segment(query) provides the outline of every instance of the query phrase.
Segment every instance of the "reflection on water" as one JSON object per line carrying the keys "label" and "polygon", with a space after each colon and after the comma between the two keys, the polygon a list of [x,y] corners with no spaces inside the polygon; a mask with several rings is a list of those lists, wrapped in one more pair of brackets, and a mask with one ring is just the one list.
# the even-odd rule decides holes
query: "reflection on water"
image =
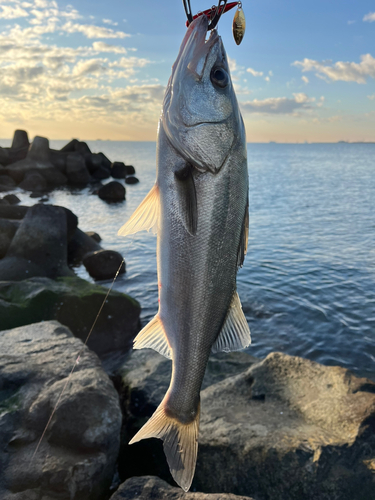
{"label": "reflection on water", "polygon": [[[285,145],[279,144],[248,144],[250,187],[250,233],[248,255],[238,277],[238,291],[252,332],[253,344],[248,350],[253,355],[262,357],[275,350],[306,357],[329,365],[337,364],[350,368],[358,374],[375,379],[375,145],[323,144]],[[124,161],[135,166],[140,184],[127,187],[127,201],[121,204],[108,205],[89,193],[88,189],[74,193],[55,191],[50,198],[51,203],[68,207],[79,216],[80,229],[97,231],[103,239],[102,246],[122,253],[126,259],[127,271],[115,284],[115,289],[128,293],[141,302],[143,324],[157,312],[156,237],[144,232],[125,239],[117,236],[117,230],[128,218],[152,186],[155,178],[155,143],[144,143],[93,141],[88,143],[94,152],[102,151],[112,160]],[[22,193],[22,201],[30,205],[36,201]],[[65,143],[51,140],[51,147],[60,147]],[[84,269],[77,270],[80,276],[90,279]]]}

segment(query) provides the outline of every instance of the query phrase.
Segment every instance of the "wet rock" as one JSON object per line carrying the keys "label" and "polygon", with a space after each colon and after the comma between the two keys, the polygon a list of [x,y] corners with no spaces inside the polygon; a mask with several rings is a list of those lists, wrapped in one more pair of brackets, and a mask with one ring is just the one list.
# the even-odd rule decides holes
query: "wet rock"
{"label": "wet rock", "polygon": [[5,255],[15,234],[19,227],[20,223],[19,221],[10,220],[6,219],[0,219],[0,259],[2,259]]}
{"label": "wet rock", "polygon": [[173,487],[164,481],[157,477],[151,476],[146,476],[144,477],[134,477],[129,479],[119,487],[115,494],[111,498],[111,500],[118,500],[123,499],[132,500],[136,498],[140,500],[148,500],[152,499],[163,500],[251,500],[251,497],[238,496],[231,494],[220,493],[208,494],[196,492],[190,492],[186,493],[180,488]]}
{"label": "wet rock", "polygon": [[29,208],[29,207],[24,206],[20,205],[21,206],[1,206],[0,209],[0,218],[13,219],[19,220],[24,218]]}
{"label": "wet rock", "polygon": [[111,171],[106,168],[102,166],[99,166],[92,174],[93,179],[98,180],[103,180],[109,178],[111,175]]}
{"label": "wet rock", "polygon": [[130,165],[126,165],[126,175],[133,175],[135,174],[135,170],[134,166]]}
{"label": "wet rock", "polygon": [[[84,346],[81,341],[73,337],[67,328],[56,322],[44,322],[2,332],[0,336],[0,378],[1,382],[0,417],[0,498],[7,500],[41,500],[100,500],[106,497],[115,469],[120,437],[121,416],[117,395],[97,356]],[[66,382],[77,355],[81,351],[80,363],[77,364],[37,453],[33,456],[39,439]]]}
{"label": "wet rock", "polygon": [[47,189],[47,182],[43,176],[37,172],[32,171],[26,173],[24,179],[20,182],[19,187],[27,191],[35,191],[42,192]]}
{"label": "wet rock", "polygon": [[[67,266],[67,218],[65,210],[59,207],[38,204],[29,208],[21,224],[10,245],[6,255],[0,262],[0,280],[20,280],[34,276],[43,276],[54,278],[61,276],[70,276],[74,274]],[[19,207],[0,207],[4,208],[21,208]]]}
{"label": "wet rock", "polygon": [[66,161],[66,173],[68,180],[70,184],[81,185],[86,185],[90,180],[90,175],[88,170],[87,170],[84,158],[78,154],[69,154]]}
{"label": "wet rock", "polygon": [[[93,284],[75,276],[60,278],[54,280],[37,277],[21,281],[5,282],[0,282],[0,330],[12,328],[28,324],[55,319],[69,328],[75,336],[85,341],[104,300],[106,301],[96,323],[88,342],[88,347],[94,351],[105,361],[109,359],[112,353],[119,355],[130,349],[134,337],[139,330],[139,322],[140,306],[138,302],[125,294],[112,290],[106,299],[108,288]],[[107,367],[113,366],[108,362]]]}
{"label": "wet rock", "polygon": [[66,175],[59,171],[58,169],[54,168],[52,164],[44,165],[44,168],[39,167],[40,172],[46,180],[49,187],[54,188],[64,186],[68,183],[68,179]]}
{"label": "wet rock", "polygon": [[98,192],[98,196],[103,200],[111,202],[117,202],[125,200],[125,195],[126,191],[123,185],[116,181],[112,181],[104,185],[100,188]]}
{"label": "wet rock", "polygon": [[98,243],[100,243],[102,239],[99,234],[93,231],[87,231],[84,233]]}
{"label": "wet rock", "polygon": [[28,159],[37,161],[42,162],[49,162],[50,158],[49,141],[47,138],[36,136],[30,146],[27,156]]}
{"label": "wet rock", "polygon": [[104,280],[113,279],[118,271],[121,274],[125,273],[125,263],[123,258],[120,253],[110,250],[99,250],[92,253],[86,254],[83,259],[83,263],[90,276],[98,280]]}
{"label": "wet rock", "polygon": [[128,176],[127,178],[126,176],[125,183],[130,185],[133,184],[139,183],[139,181],[137,177],[133,176]]}
{"label": "wet rock", "polygon": [[[301,358],[274,353],[261,362],[243,365],[238,375],[225,377],[226,367],[222,372],[225,378],[220,381],[213,380],[201,393],[201,423],[197,466],[193,485],[198,491],[213,492],[218,491],[253,496],[258,500],[314,500],[366,500],[371,498],[374,490],[375,438],[375,384],[367,379],[359,379],[345,369],[338,367],[326,367]],[[129,418],[124,435],[130,439],[152,413],[164,394],[169,377],[166,372],[166,361],[151,361],[133,360],[133,355],[123,367],[123,387],[129,390],[128,403],[124,406]],[[124,479],[129,475],[156,474],[171,482],[160,440],[147,440],[122,449],[120,457],[120,476]]]}
{"label": "wet rock", "polygon": [[113,162],[111,166],[111,175],[113,178],[120,179],[125,179],[127,171],[127,169],[126,165],[122,162]]}
{"label": "wet rock", "polygon": [[16,186],[16,182],[10,176],[6,175],[1,175],[0,178],[0,190],[1,192],[5,192],[15,188]]}
{"label": "wet rock", "polygon": [[77,266],[81,264],[84,257],[87,253],[96,251],[101,250],[100,245],[92,238],[86,234],[78,228],[74,232],[73,238],[69,241],[68,250],[68,261],[70,265]]}
{"label": "wet rock", "polygon": [[5,196],[4,198],[0,198],[0,205],[10,205],[8,201],[8,200],[5,199]]}
{"label": "wet rock", "polygon": [[3,199],[7,200],[8,201],[10,205],[14,205],[20,203],[21,200],[14,194],[7,194],[9,195],[5,195]]}
{"label": "wet rock", "polygon": [[16,130],[14,133],[11,149],[25,148],[29,148],[30,145],[28,135],[26,131],[22,130]]}

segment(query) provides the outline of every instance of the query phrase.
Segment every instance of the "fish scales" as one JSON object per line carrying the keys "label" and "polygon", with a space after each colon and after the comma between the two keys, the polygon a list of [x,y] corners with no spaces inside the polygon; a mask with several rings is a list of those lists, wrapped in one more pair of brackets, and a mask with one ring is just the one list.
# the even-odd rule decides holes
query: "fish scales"
{"label": "fish scales", "polygon": [[165,95],[158,133],[156,182],[149,194],[118,234],[126,235],[145,229],[157,229],[157,258],[159,293],[159,311],[153,320],[139,333],[134,342],[134,348],[152,348],[172,359],[172,374],[170,386],[163,400],[151,418],[129,443],[155,436],[163,440],[165,454],[172,474],[177,483],[186,491],[190,488],[196,464],[200,406],[200,390],[210,352],[236,350],[250,344],[250,334],[236,290],[236,275],[246,253],[248,222],[248,181],[245,132],[231,80],[225,50],[215,29],[207,41],[206,36],[208,22],[206,16],[201,16],[190,25],[182,43]]}

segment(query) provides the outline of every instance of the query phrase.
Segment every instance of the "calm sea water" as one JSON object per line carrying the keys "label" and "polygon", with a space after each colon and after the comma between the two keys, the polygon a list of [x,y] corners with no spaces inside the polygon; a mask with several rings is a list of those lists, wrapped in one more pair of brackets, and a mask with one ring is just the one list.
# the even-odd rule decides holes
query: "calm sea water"
{"label": "calm sea water", "polygon": [[[375,379],[375,144],[248,144],[248,156],[250,187],[250,233],[248,253],[244,266],[238,273],[238,290],[252,334],[253,344],[247,351],[255,356],[264,357],[273,350],[308,358],[329,365],[342,365],[360,375]],[[156,143],[93,141],[88,144],[94,152],[102,151],[113,161],[124,161],[135,166],[140,184],[127,187],[127,201],[121,204],[108,205],[85,189],[77,192],[56,191],[50,195],[50,203],[68,207],[78,216],[80,229],[97,231],[103,239],[102,247],[122,252],[126,260],[128,272],[115,283],[115,289],[128,293],[142,304],[142,323],[149,321],[157,311],[156,237],[144,231],[128,239],[116,236],[118,231],[154,184]],[[26,193],[21,193],[22,202],[31,205],[35,203]],[[51,147],[60,148],[65,142],[51,140]],[[80,276],[90,279],[83,267],[76,269]],[[8,145],[7,141],[0,141],[0,145]]]}

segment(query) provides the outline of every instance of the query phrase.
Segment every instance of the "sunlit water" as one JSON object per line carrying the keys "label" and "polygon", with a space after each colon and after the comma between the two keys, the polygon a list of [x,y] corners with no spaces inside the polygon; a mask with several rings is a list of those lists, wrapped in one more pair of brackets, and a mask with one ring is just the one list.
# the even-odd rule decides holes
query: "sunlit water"
{"label": "sunlit water", "polygon": [[[273,350],[309,358],[327,365],[339,365],[349,368],[358,374],[375,379],[375,145],[323,144],[284,145],[280,144],[248,144],[250,190],[250,233],[248,253],[244,266],[238,273],[238,290],[252,334],[253,343],[248,352],[262,358]],[[127,273],[116,281],[115,289],[130,294],[141,303],[144,325],[157,312],[156,237],[144,231],[128,239],[117,236],[117,230],[129,217],[154,184],[156,143],[93,141],[88,144],[94,152],[102,151],[113,161],[118,160],[134,165],[140,181],[138,185],[127,186],[126,203],[108,205],[85,189],[74,193],[63,190],[50,193],[50,203],[69,207],[79,218],[79,226],[83,231],[94,230],[101,234],[103,247],[121,252],[126,259]],[[31,205],[36,202],[25,193],[19,193],[23,204]],[[80,276],[90,279],[83,267],[76,270]],[[65,143],[51,140],[51,147],[60,147]],[[4,140],[0,145],[8,145]]]}

